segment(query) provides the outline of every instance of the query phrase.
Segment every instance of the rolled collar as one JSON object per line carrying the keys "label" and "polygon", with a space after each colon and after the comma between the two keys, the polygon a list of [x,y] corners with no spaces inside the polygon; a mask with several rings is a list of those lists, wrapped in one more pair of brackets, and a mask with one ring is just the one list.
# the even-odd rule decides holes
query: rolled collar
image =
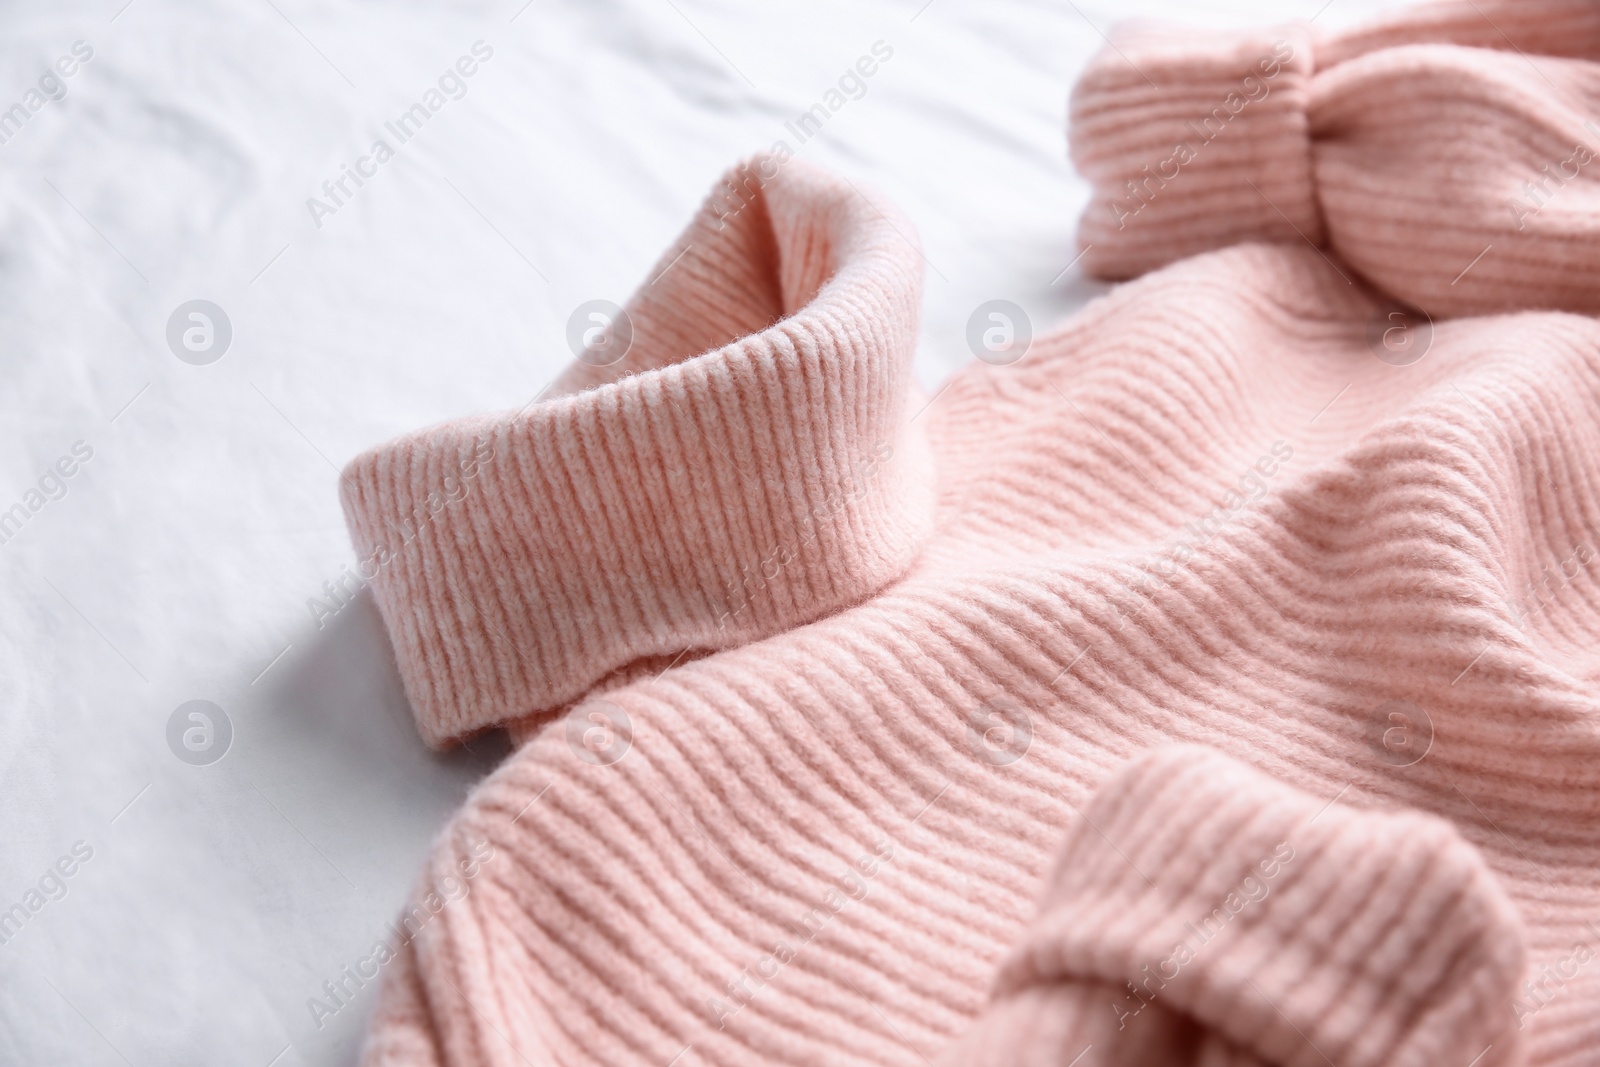
{"label": "rolled collar", "polygon": [[1595,211],[1600,165],[1600,6],[1574,0],[1485,0],[1423,5],[1353,32],[1319,35],[1306,23],[1241,33],[1196,33],[1132,25],[1091,62],[1072,93],[1070,140],[1073,160],[1094,188],[1078,229],[1086,270],[1106,278],[1131,278],[1185,257],[1251,240],[1316,245],[1331,254],[1348,280],[1364,279],[1396,299],[1443,318],[1538,308],[1600,314],[1600,258],[1594,254]]}
{"label": "rolled collar", "polygon": [[[631,662],[747,643],[800,625],[859,601],[906,571],[930,529],[932,502],[927,447],[905,420],[920,297],[920,257],[907,222],[845,182],[798,163],[765,157],[731,169],[607,334],[559,378],[550,396],[513,413],[458,420],[402,437],[357,457],[343,472],[341,496],[363,576],[370,578],[421,733],[437,747],[493,725],[561,707]],[[632,333],[619,359],[615,340]]]}

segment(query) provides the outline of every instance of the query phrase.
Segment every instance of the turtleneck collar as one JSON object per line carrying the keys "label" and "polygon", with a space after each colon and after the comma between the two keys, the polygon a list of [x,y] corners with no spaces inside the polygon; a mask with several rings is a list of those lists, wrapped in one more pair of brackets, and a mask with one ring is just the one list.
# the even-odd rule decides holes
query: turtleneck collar
{"label": "turtleneck collar", "polygon": [[560,708],[630,663],[740,645],[789,629],[856,603],[905,572],[930,528],[933,493],[926,446],[906,420],[919,307],[921,263],[909,223],[850,184],[798,163],[762,157],[732,169],[625,309],[627,326],[615,325],[557,380],[548,397],[512,413],[468,418],[413,433],[358,456],[342,474],[341,495],[363,574],[373,586],[422,735],[440,748],[492,725]]}

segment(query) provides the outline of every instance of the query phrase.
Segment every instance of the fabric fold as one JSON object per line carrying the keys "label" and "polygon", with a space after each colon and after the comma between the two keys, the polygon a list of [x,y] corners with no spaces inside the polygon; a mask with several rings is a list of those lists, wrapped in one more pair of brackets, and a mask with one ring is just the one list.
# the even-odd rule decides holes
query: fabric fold
{"label": "fabric fold", "polygon": [[1156,25],[1135,24],[1119,29],[1116,50],[1108,48],[1092,61],[1072,91],[1068,147],[1075,167],[1094,186],[1077,231],[1085,269],[1101,278],[1126,279],[1192,255],[1250,240],[1323,242],[1324,232],[1313,179],[1308,106],[1313,67],[1311,31],[1299,25],[1235,34],[1181,32]]}
{"label": "fabric fold", "polygon": [[1500,1065],[1519,1063],[1519,1032],[1507,1005],[1515,997],[1526,954],[1515,909],[1478,853],[1447,822],[1421,813],[1360,811],[1298,791],[1216,751],[1195,745],[1151,750],[1105,782],[1069,832],[1037,918],[1000,970],[993,1005],[945,1063],[955,1066],[1026,1062],[1067,1066],[1256,1062],[1295,1067],[1417,1067],[1445,1063]]}
{"label": "fabric fold", "polygon": [[[363,1062],[376,1067],[506,1064],[917,1067],[1211,1067],[1278,1064],[1594,1067],[1600,994],[1600,698],[1600,570],[1600,321],[1542,310],[1441,321],[1396,357],[1393,313],[1333,245],[1343,224],[1322,189],[1280,235],[1199,255],[1119,287],[1032,343],[1024,360],[962,368],[909,423],[903,416],[915,249],[846,185],[787,164],[777,174],[736,172],[630,305],[631,349],[618,361],[606,334],[529,416],[494,420],[481,456],[469,422],[415,450],[421,470],[475,469],[471,489],[436,522],[457,544],[404,557],[380,603],[434,738],[568,691],[515,676],[491,629],[598,678],[559,724],[544,717],[455,814],[413,896],[412,913],[481,841],[492,858],[409,937],[386,971]],[[919,458],[922,426],[938,477],[932,533],[921,543],[925,479],[886,463],[801,555],[771,576],[742,611],[700,603],[755,523],[840,474],[773,443],[803,439],[792,420],[831,427],[825,459],[897,426],[892,464]],[[1311,181],[1321,164],[1317,98],[1332,76],[1401,53],[1376,34],[1332,67],[1325,37],[1279,71],[1300,78]],[[903,529],[910,569],[836,611],[806,591],[864,589],[898,565],[852,568],[853,546],[892,544]],[[687,471],[692,494],[657,494],[623,482],[627,463],[651,473],[663,454]],[[428,485],[401,448],[362,470],[381,487]],[[631,508],[665,544],[610,552]],[[526,501],[461,508],[478,494],[569,503],[549,515]],[[1532,22],[1480,1],[1515,40]],[[1215,71],[1256,52],[1206,44]],[[1317,218],[1327,249],[1286,236]],[[352,511],[380,530],[376,490]],[[708,648],[719,619],[750,629]],[[1491,165],[1461,142],[1462,176]],[[659,582],[682,617],[648,599]]]}
{"label": "fabric fold", "polygon": [[[971,1038],[1014,1063],[1050,1063],[1052,1032],[1075,1038],[1078,1016],[1111,1034],[1132,1001],[1114,951],[990,1001],[996,970],[1028,935],[1064,836],[1106,783],[1143,750],[1183,740],[1240,756],[1331,809],[1309,827],[1339,826],[1343,803],[1445,819],[1482,854],[1528,930],[1529,972],[1507,999],[1479,1004],[1518,1033],[1538,1067],[1592,1067],[1600,972],[1594,965],[1600,857],[1600,659],[1600,590],[1592,562],[1600,476],[1600,323],[1579,315],[1540,313],[1440,323],[1424,361],[1401,366],[1376,357],[1367,331],[1377,305],[1306,246],[1252,244],[1202,256],[1117,289],[1006,369],[975,362],[922,415],[941,475],[937,528],[908,574],[866,601],[778,636],[634,673],[529,736],[452,818],[453,833],[493,843],[496,857],[387,970],[365,1063],[390,1065],[550,1062],[628,1067],[848,1064],[852,1067],[924,1067],[994,1011],[1039,1018],[1037,1051]],[[1251,1048],[1206,1010],[1228,1011],[1288,1040],[1234,971],[1222,971],[1217,1004],[1170,982],[1126,1027],[1154,1050],[1138,1062],[1246,1063]],[[1239,882],[1216,874],[1201,895],[1168,883],[1152,859],[1173,846],[1155,832],[1188,809],[1152,791],[1153,821],[1125,838],[1116,819],[1092,818],[1163,892],[1178,925],[1201,923]],[[1406,998],[1441,974],[1426,938],[1409,960],[1379,941],[1372,957]],[[1173,955],[1171,928],[1147,948],[1110,908],[1083,923],[1113,947],[1136,943],[1139,977]],[[1304,1028],[1278,971],[1304,955],[1291,950],[1242,971]],[[1471,866],[1424,821],[1415,859],[1449,873]],[[1203,951],[1234,945],[1259,908],[1297,900],[1286,880],[1227,925]],[[1131,895],[1149,892],[1111,848],[1079,865],[1123,872]],[[1325,935],[1287,923],[1273,929],[1288,951]],[[1369,996],[1372,977],[1336,955],[1331,966]],[[1407,1035],[1381,1003],[1371,1007],[1391,1042]],[[1436,883],[1396,878],[1399,905]],[[450,838],[436,847],[435,870],[460,865]],[[1350,1022],[1330,1008],[1316,1020],[1336,1038]],[[1297,830],[1288,875],[1312,858]],[[1447,1011],[1460,1004],[1454,983],[1437,997]]]}
{"label": "fabric fold", "polygon": [[744,644],[849,606],[905,572],[930,527],[931,499],[926,447],[904,418],[920,298],[920,256],[904,220],[844,182],[802,164],[761,158],[733,168],[621,315],[601,316],[585,351],[545,397],[511,414],[464,419],[403,437],[354,459],[342,477],[342,498],[365,577],[371,579],[422,734],[438,747],[487,727],[557,709],[632,662]]}
{"label": "fabric fold", "polygon": [[1600,313],[1600,257],[1594,254],[1600,203],[1600,45],[1600,6],[1566,0],[1466,2],[1422,6],[1352,33],[1318,35],[1306,24],[1221,36],[1126,26],[1089,67],[1073,91],[1069,137],[1073,160],[1095,187],[1079,228],[1086,269],[1101,277],[1126,279],[1194,254],[1250,240],[1309,243],[1337,253],[1354,275],[1435,317],[1535,308]]}

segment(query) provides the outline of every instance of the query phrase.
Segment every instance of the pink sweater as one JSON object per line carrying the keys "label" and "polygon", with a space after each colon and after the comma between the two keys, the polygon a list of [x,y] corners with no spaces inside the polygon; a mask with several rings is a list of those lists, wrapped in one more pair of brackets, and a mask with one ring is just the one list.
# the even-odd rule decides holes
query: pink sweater
{"label": "pink sweater", "polygon": [[[1600,5],[1467,0],[1337,39],[1292,28],[1222,42],[1140,31],[1094,61],[1073,97],[1073,156],[1097,188],[1082,228],[1093,270],[1130,281],[1004,367],[975,362],[930,399],[910,382],[921,276],[912,226],[891,207],[797,161],[734,169],[628,306],[632,344],[620,361],[579,361],[539,403],[416,433],[359,457],[345,474],[344,503],[425,739],[440,746],[503,724],[520,744],[440,835],[409,910],[358,970],[383,982],[364,1061],[370,1065],[1209,1065],[1600,1065],[1600,580],[1600,343],[1599,161],[1600,137],[1578,121],[1600,108]],[[1187,137],[1192,158],[1162,167]]]}

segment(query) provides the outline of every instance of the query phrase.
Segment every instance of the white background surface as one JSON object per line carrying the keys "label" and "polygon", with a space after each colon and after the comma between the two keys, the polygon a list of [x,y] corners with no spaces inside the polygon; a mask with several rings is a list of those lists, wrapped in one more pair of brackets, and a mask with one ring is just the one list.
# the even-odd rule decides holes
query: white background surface
{"label": "white background surface", "polygon": [[[1117,18],[1138,14],[1223,24],[1316,16],[1323,0],[1194,5],[1011,0],[815,0],[741,5],[713,0],[543,0],[443,5],[247,0],[209,6],[172,0],[12,6],[0,19],[0,108],[10,107],[78,39],[95,55],[0,152],[0,511],[20,501],[46,468],[83,440],[95,455],[0,552],[0,909],[11,907],[80,839],[95,855],[0,952],[0,1064],[300,1066],[354,1061],[373,988],[318,1030],[305,1001],[373,944],[397,912],[430,838],[504,747],[433,756],[417,740],[377,612],[366,594],[319,631],[305,602],[354,560],[337,502],[335,471],[360,450],[408,429],[469,412],[521,406],[568,361],[566,316],[591,297],[625,301],[728,163],[777,141],[893,198],[918,226],[928,259],[919,376],[929,389],[968,359],[963,326],[978,302],[1002,295],[1023,305],[1043,333],[1099,288],[1072,271],[1074,221],[1088,193],[1065,161],[1064,106],[1073,77]],[[200,697],[223,706],[236,732],[225,758],[205,768],[181,763],[166,745],[166,722],[178,704]],[[165,323],[177,304],[200,296],[226,309],[234,339],[219,363],[191,367],[167,349]],[[413,141],[399,147],[383,130],[480,38],[495,54]],[[894,57],[803,147],[784,129],[880,39]],[[319,228],[305,202],[382,135],[399,154]],[[1345,26],[1383,5],[1375,0],[1332,0],[1317,25]]]}

